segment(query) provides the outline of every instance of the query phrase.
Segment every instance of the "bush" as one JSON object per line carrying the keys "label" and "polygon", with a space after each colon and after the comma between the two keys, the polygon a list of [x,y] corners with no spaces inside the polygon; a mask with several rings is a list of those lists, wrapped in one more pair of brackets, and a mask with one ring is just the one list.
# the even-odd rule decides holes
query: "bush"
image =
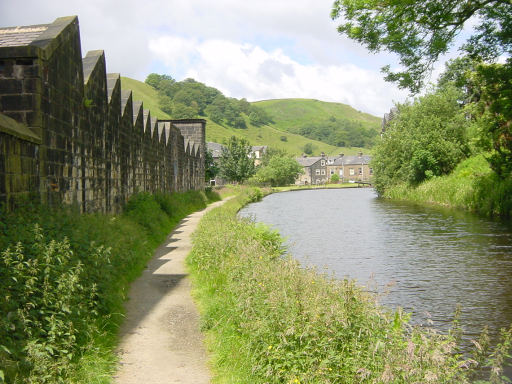
{"label": "bush", "polygon": [[390,121],[382,138],[374,149],[372,163],[374,171],[374,182],[377,192],[382,195],[387,187],[405,182],[411,185],[416,185],[429,178],[450,173],[458,163],[470,154],[466,130],[469,123],[459,103],[460,93],[453,88],[448,87],[439,92],[429,94],[416,100],[411,104],[398,105],[398,114]]}
{"label": "bush", "polygon": [[302,166],[300,166],[296,160],[292,158],[284,156],[272,156],[267,164],[260,167],[253,179],[257,183],[265,185],[269,184],[274,187],[277,186],[282,186],[290,184],[293,184],[298,176],[303,170]]}

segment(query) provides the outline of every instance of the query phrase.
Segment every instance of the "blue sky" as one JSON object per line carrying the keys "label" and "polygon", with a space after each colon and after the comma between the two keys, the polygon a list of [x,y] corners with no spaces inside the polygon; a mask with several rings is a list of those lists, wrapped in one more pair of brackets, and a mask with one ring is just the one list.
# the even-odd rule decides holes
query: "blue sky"
{"label": "blue sky", "polygon": [[254,2],[235,0],[180,0],[152,1],[131,0],[117,1],[95,0],[82,1],[68,0],[5,0],[0,2],[0,26],[9,26],[48,23],[61,16],[78,15],[81,29],[83,56],[88,50],[105,49],[108,70],[143,81],[150,72],[167,73],[179,81],[189,76],[219,89],[229,97],[246,98],[250,101],[276,98],[299,97],[346,103],[360,110],[380,116],[391,108],[394,101],[402,102],[407,96],[407,92],[399,90],[393,85],[383,81],[379,68],[386,64],[396,65],[395,57],[386,53],[371,55],[362,47],[338,34],[335,23],[330,18],[332,0],[261,0]]}

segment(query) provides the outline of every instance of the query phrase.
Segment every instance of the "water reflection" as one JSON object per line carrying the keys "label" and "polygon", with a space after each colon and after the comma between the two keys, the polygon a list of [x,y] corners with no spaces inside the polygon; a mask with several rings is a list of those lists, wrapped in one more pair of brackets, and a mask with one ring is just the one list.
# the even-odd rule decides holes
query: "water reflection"
{"label": "water reflection", "polygon": [[274,194],[243,209],[240,215],[251,216],[278,229],[287,240],[290,252],[305,265],[325,267],[339,278],[354,278],[364,285],[370,280],[383,290],[392,285],[391,292],[380,300],[385,304],[393,307],[400,306],[414,313],[413,318],[416,323],[425,323],[430,315],[437,328],[447,329],[457,304],[463,306],[461,319],[467,338],[475,337],[486,323],[494,336],[503,327],[508,327],[512,322],[512,229],[502,224],[461,212],[381,200],[369,189],[302,191]]}

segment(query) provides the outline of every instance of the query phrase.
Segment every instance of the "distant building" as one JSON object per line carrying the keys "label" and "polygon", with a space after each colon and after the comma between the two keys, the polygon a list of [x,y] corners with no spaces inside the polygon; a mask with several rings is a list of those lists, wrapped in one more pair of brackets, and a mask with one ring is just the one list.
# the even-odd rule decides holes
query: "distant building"
{"label": "distant building", "polygon": [[304,155],[302,157],[296,158],[297,162],[303,167],[304,171],[296,180],[295,184],[300,185],[313,185],[326,183],[328,181],[327,170],[327,164],[328,158],[323,154],[319,157],[308,157]]}
{"label": "distant building", "polygon": [[[212,153],[213,160],[218,166],[220,163],[220,159],[222,155],[223,149],[227,147],[223,144],[212,142],[206,142],[207,150]],[[255,165],[258,166],[262,161],[263,156],[267,152],[268,146],[251,146],[251,152],[248,157],[255,159],[254,160]],[[226,180],[222,179],[218,176],[216,178],[210,181],[210,185],[224,185],[226,182]]]}
{"label": "distant building", "polygon": [[[220,163],[220,158],[222,155],[222,149],[226,147],[225,146],[221,144],[213,142],[206,142],[207,150],[208,151],[212,154],[213,160],[218,167]],[[225,180],[221,178],[217,175],[215,178],[209,181],[209,184],[213,186],[218,186],[223,185],[225,184]]]}
{"label": "distant building", "polygon": [[373,174],[373,170],[370,166],[371,156],[365,155],[361,151],[358,155],[352,156],[345,156],[341,153],[338,157],[334,158],[332,164],[327,164],[327,173],[330,180],[332,175],[337,174],[340,178],[340,182],[363,181],[370,181],[370,179]]}
{"label": "distant building", "polygon": [[255,159],[255,165],[257,166],[262,163],[262,159],[265,153],[267,152],[268,146],[252,146],[252,151],[250,155],[248,156]]}
{"label": "distant building", "polygon": [[374,172],[370,166],[371,155],[364,155],[361,151],[358,155],[352,156],[346,156],[343,154],[333,157],[328,157],[323,154],[319,157],[308,157],[304,155],[296,160],[304,169],[304,173],[297,178],[295,184],[299,185],[318,184],[328,183],[334,174],[339,176],[341,182],[369,181]]}

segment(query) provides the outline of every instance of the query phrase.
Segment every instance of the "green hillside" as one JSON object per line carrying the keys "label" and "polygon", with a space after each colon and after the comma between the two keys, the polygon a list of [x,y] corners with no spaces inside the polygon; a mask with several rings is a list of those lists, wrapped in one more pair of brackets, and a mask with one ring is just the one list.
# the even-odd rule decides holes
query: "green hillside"
{"label": "green hillside", "polygon": [[162,111],[159,107],[159,96],[157,91],[153,88],[142,82],[129,78],[125,77],[121,77],[121,83],[122,89],[127,90],[132,90],[133,100],[143,101],[144,109],[150,109],[152,117],[157,117],[161,119],[170,119],[171,117],[166,113]]}
{"label": "green hillside", "polygon": [[[273,148],[284,150],[291,154],[298,155],[302,154],[304,146],[308,143],[312,143],[314,156],[323,151],[330,156],[342,152],[346,154],[354,154],[360,151],[360,148],[352,147],[339,147],[316,140],[309,139],[286,129],[292,120],[300,123],[300,119],[293,120],[292,117],[287,117],[285,113],[278,114],[279,108],[269,107],[288,100],[271,100],[254,103],[268,110],[275,122],[268,125],[262,125],[258,126],[251,124],[247,115],[243,115],[247,128],[241,129],[215,123],[207,116],[199,116],[207,121],[206,132],[206,140],[222,143],[228,140],[230,136],[244,137],[253,145],[267,145]],[[144,102],[144,107],[151,110],[152,115],[164,119],[174,118],[159,108],[159,94],[154,88],[143,82],[123,77],[122,82],[123,89],[132,89],[135,100],[140,100]],[[312,112],[304,114],[305,118],[304,122],[314,121],[313,116],[321,116],[326,119],[332,116],[341,118],[342,112],[330,105],[345,107],[351,113],[359,114],[350,107],[339,104],[314,101],[318,106],[311,108],[312,100],[304,100],[305,109]],[[366,114],[361,114],[368,121],[380,119]],[[300,110],[300,100],[290,99],[298,110]],[[363,152],[369,152],[365,148]],[[324,104],[327,106],[318,107]],[[324,108],[325,112],[320,111]],[[299,113],[291,111],[290,113]]]}
{"label": "green hillside", "polygon": [[271,118],[275,128],[339,146],[352,145],[369,147],[373,145],[380,132],[381,118],[358,111],[347,105],[339,103],[326,102],[310,99],[281,99],[256,102],[254,105],[264,110]]}
{"label": "green hillside", "polygon": [[339,103],[327,102],[311,99],[278,99],[274,100],[266,100],[253,103],[257,106],[263,108],[266,112],[270,114],[274,121],[274,126],[279,129],[287,131],[293,130],[294,127],[307,123],[314,123],[326,118],[333,117],[337,119],[347,119],[361,122],[364,126],[371,127],[379,127],[382,119],[372,115],[358,111],[348,105]]}

